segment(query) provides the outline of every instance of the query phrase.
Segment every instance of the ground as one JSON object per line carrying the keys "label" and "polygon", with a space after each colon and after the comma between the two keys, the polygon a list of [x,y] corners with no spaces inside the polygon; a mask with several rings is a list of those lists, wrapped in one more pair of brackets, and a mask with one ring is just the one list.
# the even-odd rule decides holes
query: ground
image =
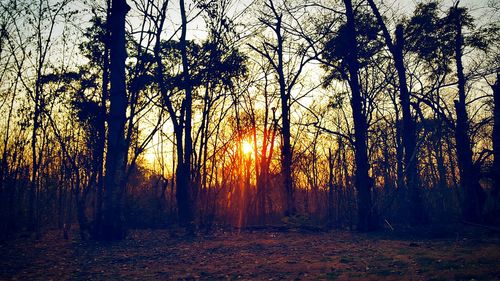
{"label": "ground", "polygon": [[125,241],[107,243],[80,241],[76,233],[65,241],[59,231],[48,231],[38,242],[28,237],[12,239],[0,243],[0,280],[149,280],[370,280],[500,280],[500,234],[494,230],[487,230],[464,226],[452,231],[427,232],[421,236],[408,233],[389,232],[365,234],[347,231],[308,232],[295,229],[287,230],[232,231],[228,232],[220,231],[191,238],[180,237],[167,230],[132,230]]}

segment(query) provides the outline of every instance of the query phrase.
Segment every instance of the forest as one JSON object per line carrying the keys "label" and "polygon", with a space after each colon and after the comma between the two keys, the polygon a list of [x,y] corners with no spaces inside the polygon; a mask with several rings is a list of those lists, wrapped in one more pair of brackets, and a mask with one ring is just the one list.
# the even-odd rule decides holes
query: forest
{"label": "forest", "polygon": [[[258,252],[280,247],[268,241],[279,237],[288,244],[344,240],[355,248],[374,243],[392,256],[399,246],[379,240],[400,235],[405,239],[443,237],[458,241],[468,233],[484,242],[459,245],[483,257],[479,264],[487,264],[490,271],[468,276],[472,267],[461,268],[463,275],[442,275],[445,280],[493,279],[500,276],[500,74],[500,2],[493,0],[392,0],[30,0],[0,0],[0,236],[0,263],[11,269],[0,270],[0,279],[15,279],[16,261],[26,263],[29,258],[15,254],[35,249],[60,257],[84,254],[57,251],[81,246],[102,258],[102,245],[119,245],[126,251],[141,241],[177,243],[165,252],[197,256],[192,242],[211,254],[219,248],[242,248],[249,238],[261,242],[247,246]],[[188,276],[181,272],[145,277],[138,270],[127,278],[154,279],[269,279],[255,268],[246,269],[251,275],[205,272]],[[349,272],[322,272],[311,275],[279,275],[276,279],[357,279],[360,269]],[[120,279],[115,275],[55,275],[48,279]],[[400,279],[420,280],[421,270],[396,271]],[[227,235],[224,246],[209,246],[218,235]],[[45,266],[40,265],[33,275],[18,275],[23,279],[37,279]],[[357,258],[340,257],[340,265],[359,262]],[[423,250],[423,244],[409,241],[412,251]],[[393,276],[381,269],[375,280]],[[436,251],[426,259],[444,260]],[[284,249],[281,255],[277,259],[294,253]],[[465,255],[460,262],[480,256]],[[418,265],[430,266],[424,257]],[[285,262],[280,271],[293,267]]]}

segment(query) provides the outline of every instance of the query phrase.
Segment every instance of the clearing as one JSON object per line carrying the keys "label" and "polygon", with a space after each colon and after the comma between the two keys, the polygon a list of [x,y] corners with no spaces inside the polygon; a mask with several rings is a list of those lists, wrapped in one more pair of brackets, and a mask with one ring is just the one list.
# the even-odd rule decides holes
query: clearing
{"label": "clearing", "polygon": [[75,232],[68,241],[63,239],[58,231],[48,231],[39,242],[26,237],[0,242],[0,280],[109,280],[113,279],[140,280],[241,280],[442,280],[500,280],[500,235],[494,231],[468,226],[455,226],[454,230],[424,231],[422,235],[415,235],[411,232],[362,234],[346,231],[316,232],[306,232],[298,230],[278,231],[267,230],[263,231],[226,232],[222,231],[190,238],[173,237],[168,230],[132,230],[125,241],[106,243],[80,240]]}

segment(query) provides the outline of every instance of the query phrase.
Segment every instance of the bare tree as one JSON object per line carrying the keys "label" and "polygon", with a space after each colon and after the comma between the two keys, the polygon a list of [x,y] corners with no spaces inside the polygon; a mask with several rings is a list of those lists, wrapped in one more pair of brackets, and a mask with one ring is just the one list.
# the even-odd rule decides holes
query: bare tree
{"label": "bare tree", "polygon": [[[267,28],[271,29],[275,42],[271,44],[269,41],[261,42],[260,46],[249,45],[252,49],[260,54],[269,62],[276,73],[281,104],[281,114],[282,156],[282,171],[285,195],[285,200],[284,204],[285,216],[291,215],[296,212],[292,174],[292,151],[290,121],[290,109],[292,101],[292,92],[303,72],[304,68],[313,58],[307,54],[312,45],[308,42],[300,46],[298,42],[291,42],[291,38],[287,40],[287,36],[292,36],[292,29],[290,27],[299,22],[293,14],[293,10],[286,2],[277,7],[273,1],[266,1],[265,6],[271,12],[261,17],[260,22]],[[284,19],[291,22],[283,22]]]}
{"label": "bare tree", "polygon": [[366,117],[363,113],[362,102],[358,77],[359,69],[356,33],[354,13],[351,0],[344,0],[346,11],[347,44],[350,46],[351,50],[347,52],[346,58],[349,72],[349,85],[351,89],[351,104],[354,123],[355,145],[356,177],[355,184],[358,194],[358,231],[367,231],[373,228],[372,200],[371,196],[372,182],[368,174],[369,166],[367,154],[367,124]]}
{"label": "bare tree", "polygon": [[493,179],[494,177],[493,185],[492,194],[494,198],[498,198],[500,194],[500,72],[497,72],[496,81],[494,85],[492,86],[493,92],[494,107],[493,116],[494,121],[492,134],[493,144],[493,154],[494,160],[492,169]]}
{"label": "bare tree", "polygon": [[418,157],[418,153],[416,145],[417,139],[415,125],[411,112],[410,103],[410,94],[408,88],[406,76],[406,68],[404,62],[404,56],[403,52],[405,43],[403,25],[399,23],[396,27],[395,35],[396,39],[394,42],[374,0],[367,0],[381,28],[387,46],[393,58],[397,72],[403,123],[402,135],[402,139],[404,150],[404,165],[405,185],[409,192],[409,198],[408,198],[410,209],[408,213],[410,215],[409,219],[412,224],[417,224],[423,222],[423,213],[424,209],[422,206],[419,182]]}
{"label": "bare tree", "polygon": [[453,21],[455,30],[454,31],[455,38],[454,47],[454,52],[458,82],[458,100],[455,100],[456,119],[455,136],[461,184],[465,193],[464,202],[464,218],[471,221],[479,221],[481,217],[482,209],[484,202],[484,196],[483,191],[479,183],[479,178],[478,167],[474,166],[472,147],[470,140],[470,121],[467,113],[466,90],[466,78],[464,72],[462,60],[464,47],[462,31],[466,14],[464,9],[457,6],[450,9],[450,16]]}
{"label": "bare tree", "polygon": [[110,240],[123,239],[126,235],[123,214],[123,197],[125,190],[123,183],[123,177],[125,176],[126,160],[128,150],[125,139],[125,132],[127,101],[125,67],[125,62],[127,55],[126,51],[125,28],[125,18],[130,8],[125,0],[112,0],[111,5],[109,22],[110,34],[110,42],[114,43],[109,46],[110,50],[110,92],[109,97],[110,105],[109,114],[107,119],[108,127],[106,161],[106,171],[104,181],[104,200],[102,220],[102,224],[100,228],[99,238],[105,240]]}

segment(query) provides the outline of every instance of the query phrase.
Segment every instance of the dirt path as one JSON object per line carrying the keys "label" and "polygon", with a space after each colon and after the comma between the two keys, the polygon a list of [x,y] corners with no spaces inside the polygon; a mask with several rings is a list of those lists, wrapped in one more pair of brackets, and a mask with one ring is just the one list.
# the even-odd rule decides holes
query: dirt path
{"label": "dirt path", "polygon": [[339,231],[324,233],[274,232],[234,233],[222,233],[189,239],[171,238],[167,231],[157,230],[132,231],[126,241],[104,244],[91,241],[81,242],[76,238],[69,241],[61,239],[58,232],[49,232],[38,242],[25,239],[19,239],[0,244],[0,280],[114,280],[118,279],[139,280],[199,280],[341,280],[500,280],[500,238],[498,234],[486,234],[479,237],[461,237],[442,239],[399,239],[378,235],[362,235],[350,232]]}

